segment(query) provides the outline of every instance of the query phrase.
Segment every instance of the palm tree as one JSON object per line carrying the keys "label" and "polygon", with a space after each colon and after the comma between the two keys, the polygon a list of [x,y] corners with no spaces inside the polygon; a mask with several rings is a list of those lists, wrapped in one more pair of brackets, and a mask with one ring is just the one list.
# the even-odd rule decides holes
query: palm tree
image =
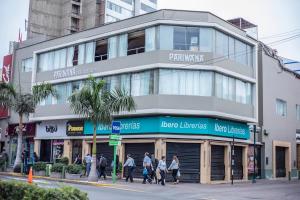
{"label": "palm tree", "polygon": [[14,169],[20,166],[21,162],[22,139],[24,128],[23,124],[24,116],[28,117],[30,113],[34,113],[36,107],[39,102],[46,98],[50,95],[56,96],[56,92],[54,88],[53,88],[51,84],[45,84],[45,83],[38,85],[32,87],[32,93],[22,93],[20,88],[16,89],[12,84],[1,82],[0,85],[0,107],[7,109],[11,109],[18,114],[19,120],[19,124],[16,130],[18,136],[17,145],[17,151],[16,158],[14,164]]}
{"label": "palm tree", "polygon": [[79,115],[93,123],[93,135],[92,158],[92,164],[90,173],[88,179],[90,181],[97,181],[96,164],[96,129],[98,124],[104,124],[108,125],[112,122],[113,118],[113,114],[117,114],[123,111],[130,111],[135,110],[135,103],[131,95],[124,89],[116,88],[112,91],[105,90],[105,81],[101,80],[97,81],[95,78],[90,76],[85,84],[82,89],[72,94],[69,98],[70,106],[74,113]]}

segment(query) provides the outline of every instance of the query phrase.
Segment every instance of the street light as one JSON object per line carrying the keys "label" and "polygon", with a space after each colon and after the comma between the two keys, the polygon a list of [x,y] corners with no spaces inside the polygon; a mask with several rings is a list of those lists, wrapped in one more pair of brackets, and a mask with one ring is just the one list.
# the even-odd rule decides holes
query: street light
{"label": "street light", "polygon": [[233,182],[234,178],[233,176],[234,172],[233,174],[234,169],[233,171],[234,161],[233,157],[235,154],[234,149],[235,139],[234,132],[232,135],[232,141],[231,156],[231,183],[233,186]]}
{"label": "street light", "polygon": [[253,155],[254,159],[254,168],[253,166],[254,170],[252,179],[252,183],[256,183],[256,133],[261,129],[255,125],[257,124],[252,124],[252,126],[251,124],[249,128],[251,133],[252,131],[253,133],[253,145],[254,151],[253,149],[254,157]]}

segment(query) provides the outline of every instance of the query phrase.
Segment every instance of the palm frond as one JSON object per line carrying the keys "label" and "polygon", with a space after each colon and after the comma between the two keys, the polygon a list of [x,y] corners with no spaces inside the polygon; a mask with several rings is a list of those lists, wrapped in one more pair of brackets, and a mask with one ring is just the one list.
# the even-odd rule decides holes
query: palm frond
{"label": "palm frond", "polygon": [[118,113],[122,111],[134,111],[136,107],[133,97],[130,95],[128,91],[127,91],[123,88],[115,88],[110,94],[109,104],[110,106],[112,111]]}
{"label": "palm frond", "polygon": [[23,114],[28,116],[30,113],[34,113],[36,106],[33,95],[28,93],[26,94],[21,94],[17,93],[15,100],[12,107],[14,110],[16,112],[23,115]]}
{"label": "palm frond", "polygon": [[0,106],[5,108],[9,108],[12,107],[13,102],[15,97],[16,97],[16,91],[12,84],[9,84],[2,82],[0,84]]}
{"label": "palm frond", "polygon": [[55,97],[59,96],[58,95],[55,89],[52,84],[47,83],[43,83],[38,85],[33,86],[32,93],[33,91],[34,103],[37,104],[46,98],[51,95]]}

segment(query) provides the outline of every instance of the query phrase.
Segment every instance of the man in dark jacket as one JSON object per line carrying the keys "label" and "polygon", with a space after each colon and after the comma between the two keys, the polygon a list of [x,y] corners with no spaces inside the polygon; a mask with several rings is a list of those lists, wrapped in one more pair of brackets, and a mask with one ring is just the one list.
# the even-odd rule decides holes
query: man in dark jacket
{"label": "man in dark jacket", "polygon": [[99,179],[101,179],[102,174],[104,178],[105,181],[106,179],[106,174],[107,160],[102,154],[99,159],[98,165],[99,173]]}

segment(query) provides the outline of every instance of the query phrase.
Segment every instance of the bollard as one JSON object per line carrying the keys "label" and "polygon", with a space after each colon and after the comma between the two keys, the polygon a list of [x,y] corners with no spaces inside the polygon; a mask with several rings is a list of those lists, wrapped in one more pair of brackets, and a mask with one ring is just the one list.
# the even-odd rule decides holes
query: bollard
{"label": "bollard", "polygon": [[291,172],[289,170],[288,174],[288,178],[290,182],[291,180]]}
{"label": "bollard", "polygon": [[62,172],[62,176],[63,180],[65,177],[65,168],[67,167],[63,166]]}

